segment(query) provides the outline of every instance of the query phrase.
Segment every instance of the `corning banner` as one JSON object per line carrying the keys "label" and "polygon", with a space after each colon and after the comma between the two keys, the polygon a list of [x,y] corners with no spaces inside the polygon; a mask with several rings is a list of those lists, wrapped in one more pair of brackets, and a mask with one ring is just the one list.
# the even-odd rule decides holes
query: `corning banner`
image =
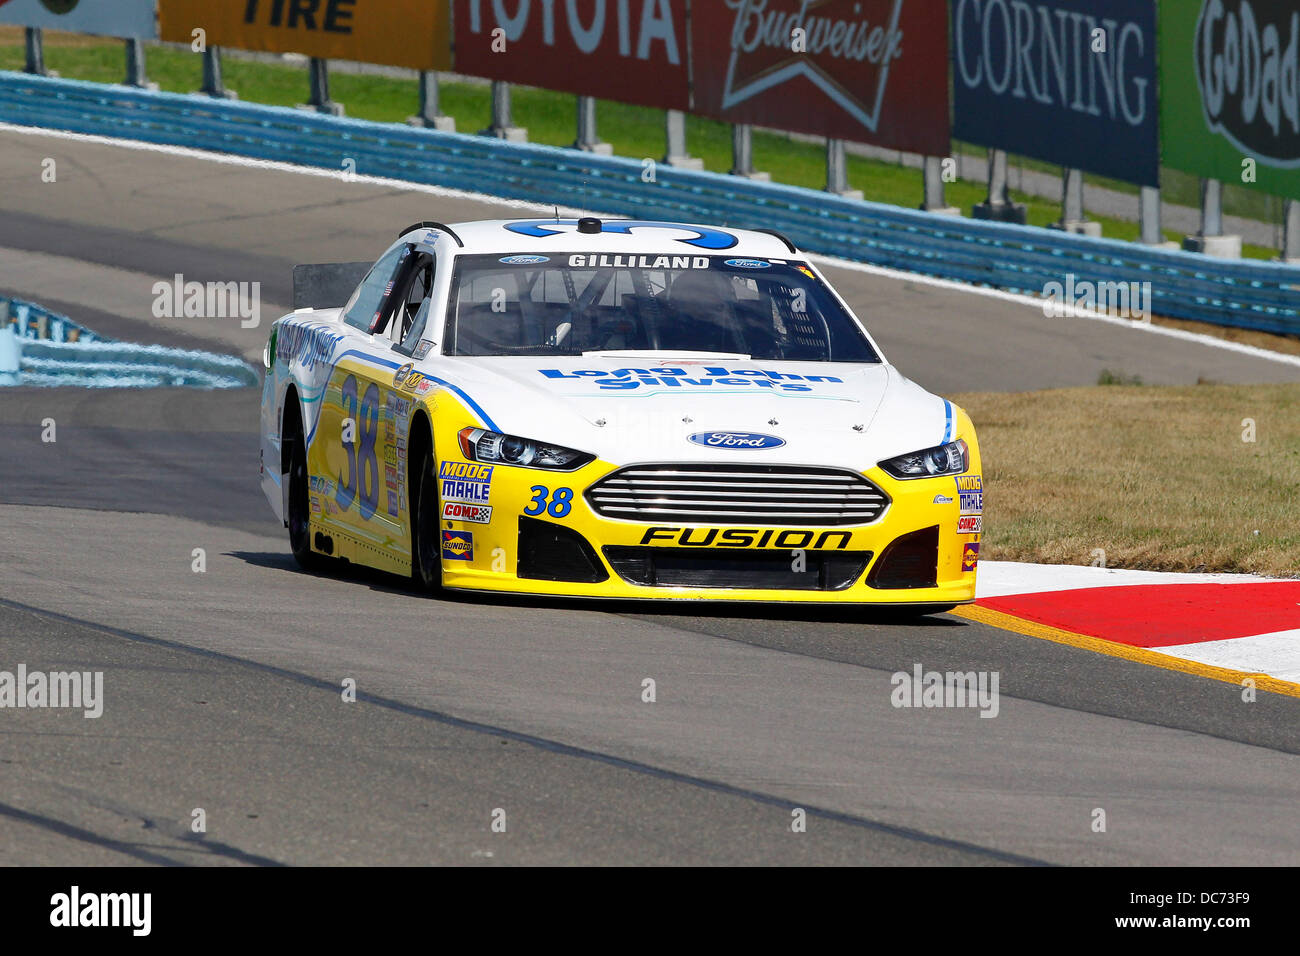
{"label": "corning banner", "polygon": [[946,0],[711,0],[691,4],[694,111],[720,119],[874,144],[934,156],[949,153],[948,83],[948,17]]}
{"label": "corning banner", "polygon": [[1160,71],[1163,157],[1166,166],[1200,176],[1258,189],[1271,194],[1300,200],[1300,0],[1161,0]]}
{"label": "corning banner", "polygon": [[157,38],[156,0],[0,0],[0,23],[54,30],[117,37]]}
{"label": "corning banner", "polygon": [[454,0],[455,70],[459,73],[665,109],[688,110],[690,99],[686,0]]}
{"label": "corning banner", "polygon": [[1142,185],[1157,186],[1159,176],[1159,124],[1156,76],[1157,37],[1154,0],[952,0],[952,63],[955,138]]}
{"label": "corning banner", "polygon": [[249,50],[298,53],[315,57],[350,60],[425,70],[450,69],[449,0],[159,0],[160,33],[163,40],[193,44],[196,30],[203,30],[206,44]]}

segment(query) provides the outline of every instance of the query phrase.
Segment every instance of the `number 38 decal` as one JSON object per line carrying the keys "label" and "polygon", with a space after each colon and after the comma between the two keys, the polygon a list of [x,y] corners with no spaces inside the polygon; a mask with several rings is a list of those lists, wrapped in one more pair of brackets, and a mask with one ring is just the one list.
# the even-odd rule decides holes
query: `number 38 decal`
{"label": "number 38 decal", "polygon": [[380,486],[376,444],[379,414],[379,394],[377,384],[370,383],[361,398],[358,416],[358,384],[355,376],[349,375],[343,383],[341,400],[346,416],[356,422],[360,441],[345,441],[343,445],[347,455],[347,475],[337,475],[336,501],[345,512],[359,496],[361,517],[368,521],[376,511]]}
{"label": "number 38 decal", "polygon": [[529,516],[537,516],[545,513],[554,518],[563,518],[571,511],[573,492],[572,488],[564,487],[555,489],[553,497],[548,486],[535,485],[531,489],[533,497],[528,507],[524,509],[523,514]]}

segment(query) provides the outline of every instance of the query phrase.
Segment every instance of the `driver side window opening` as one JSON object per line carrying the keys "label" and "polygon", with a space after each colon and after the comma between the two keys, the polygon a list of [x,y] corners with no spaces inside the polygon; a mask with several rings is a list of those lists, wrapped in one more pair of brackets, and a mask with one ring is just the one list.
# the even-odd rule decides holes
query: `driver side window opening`
{"label": "driver side window opening", "polygon": [[343,312],[343,321],[365,332],[370,332],[380,317],[380,310],[391,287],[395,274],[411,251],[410,244],[401,244],[392,248],[379,259],[353,294]]}
{"label": "driver side window opening", "polygon": [[431,298],[436,272],[436,257],[428,253],[415,253],[402,279],[406,280],[405,287],[395,286],[393,294],[394,306],[388,322],[389,339],[407,353],[413,351],[423,334],[427,324],[431,308]]}

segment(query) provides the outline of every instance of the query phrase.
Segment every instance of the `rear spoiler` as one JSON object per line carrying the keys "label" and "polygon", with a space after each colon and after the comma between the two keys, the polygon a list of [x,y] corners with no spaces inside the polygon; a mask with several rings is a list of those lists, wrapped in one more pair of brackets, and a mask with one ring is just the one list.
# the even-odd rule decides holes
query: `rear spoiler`
{"label": "rear spoiler", "polygon": [[344,263],[310,264],[298,265],[293,268],[293,309],[316,309],[339,308],[346,304],[352,293],[369,272],[373,262],[348,262]]}

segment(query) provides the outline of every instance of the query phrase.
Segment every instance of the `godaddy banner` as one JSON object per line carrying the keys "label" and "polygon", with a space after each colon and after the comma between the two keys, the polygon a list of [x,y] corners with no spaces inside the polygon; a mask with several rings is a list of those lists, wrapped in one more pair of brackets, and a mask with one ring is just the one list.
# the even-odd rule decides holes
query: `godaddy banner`
{"label": "godaddy banner", "polygon": [[1161,0],[1160,64],[1163,155],[1165,165],[1208,178],[1247,185],[1277,195],[1300,199],[1300,0]]}
{"label": "godaddy banner", "polygon": [[157,38],[156,0],[0,0],[0,23],[54,30],[119,37]]}
{"label": "godaddy banner", "polygon": [[1154,0],[952,0],[954,116],[955,138],[1144,185],[1157,185],[1159,164],[1156,77],[1157,38]]}
{"label": "godaddy banner", "polygon": [[930,155],[947,155],[949,144],[947,64],[948,37],[946,0],[698,0],[691,5],[691,39],[695,111],[730,122],[754,124],[869,143]]}

